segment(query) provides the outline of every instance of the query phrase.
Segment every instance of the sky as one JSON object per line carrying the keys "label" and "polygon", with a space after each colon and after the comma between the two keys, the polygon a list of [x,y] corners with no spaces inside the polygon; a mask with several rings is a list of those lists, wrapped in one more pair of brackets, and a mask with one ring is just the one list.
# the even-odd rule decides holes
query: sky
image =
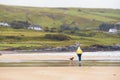
{"label": "sky", "polygon": [[0,0],[0,4],[11,5],[24,6],[39,7],[77,7],[80,8],[78,7],[89,8],[109,8],[120,9],[120,0]]}

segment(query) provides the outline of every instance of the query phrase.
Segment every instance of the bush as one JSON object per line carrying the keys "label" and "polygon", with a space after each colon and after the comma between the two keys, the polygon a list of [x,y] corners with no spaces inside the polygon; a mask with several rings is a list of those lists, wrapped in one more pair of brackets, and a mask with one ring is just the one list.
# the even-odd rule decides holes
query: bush
{"label": "bush", "polygon": [[8,39],[12,39],[21,40],[22,38],[18,36],[7,36],[4,38]]}
{"label": "bush", "polygon": [[25,29],[31,24],[25,21],[13,21],[13,23],[12,21],[10,25],[15,29]]}
{"label": "bush", "polygon": [[92,33],[88,32],[84,33],[86,32],[79,32],[75,34],[79,35],[77,36],[89,37],[93,37],[97,34],[95,33],[90,32]]}
{"label": "bush", "polygon": [[70,40],[71,38],[68,36],[64,34],[47,34],[46,33],[45,38],[50,39],[62,41],[66,40]]}

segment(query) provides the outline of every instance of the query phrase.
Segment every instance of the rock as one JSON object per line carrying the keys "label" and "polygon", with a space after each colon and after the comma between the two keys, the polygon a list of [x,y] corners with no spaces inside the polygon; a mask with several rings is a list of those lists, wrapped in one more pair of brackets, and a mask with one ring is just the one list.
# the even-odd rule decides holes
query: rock
{"label": "rock", "polygon": [[[72,51],[73,52],[74,51],[75,52],[77,48],[77,46],[75,45],[69,45],[71,46],[61,47],[52,48],[42,49],[28,50],[17,50],[21,52],[21,51],[26,52],[67,52]],[[114,51],[118,50],[116,51],[120,50],[120,45],[115,45],[109,46],[94,44],[96,45],[94,45],[87,47],[82,48],[83,52],[89,52],[102,51]]]}
{"label": "rock", "polygon": [[120,46],[116,45],[118,46],[115,45],[111,46],[97,45],[92,45],[92,46],[84,48],[83,51],[91,51],[89,52],[94,51],[111,51],[120,50]]}
{"label": "rock", "polygon": [[74,51],[78,48],[74,45],[69,46],[67,47],[68,49],[68,51]]}

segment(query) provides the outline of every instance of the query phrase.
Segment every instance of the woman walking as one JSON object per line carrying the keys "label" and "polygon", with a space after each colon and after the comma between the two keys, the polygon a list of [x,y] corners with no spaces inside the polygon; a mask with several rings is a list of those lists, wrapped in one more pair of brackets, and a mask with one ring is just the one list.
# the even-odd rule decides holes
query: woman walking
{"label": "woman walking", "polygon": [[78,55],[79,66],[81,66],[81,59],[82,53],[83,53],[81,48],[80,47],[79,45],[76,51],[77,57]]}

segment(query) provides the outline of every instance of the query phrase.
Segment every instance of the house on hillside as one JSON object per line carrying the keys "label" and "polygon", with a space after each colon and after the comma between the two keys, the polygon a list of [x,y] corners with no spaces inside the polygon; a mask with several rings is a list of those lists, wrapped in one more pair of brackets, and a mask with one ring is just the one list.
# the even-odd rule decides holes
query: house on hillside
{"label": "house on hillside", "polygon": [[44,30],[40,27],[42,26],[36,25],[30,25],[28,28],[28,29],[41,31]]}
{"label": "house on hillside", "polygon": [[113,28],[110,28],[109,31],[109,33],[117,33],[117,29]]}
{"label": "house on hillside", "polygon": [[120,22],[119,22],[115,24],[103,23],[99,25],[99,30],[102,31],[114,33],[120,31]]}
{"label": "house on hillside", "polygon": [[4,26],[9,27],[11,25],[9,24],[4,22],[0,22],[0,26]]}
{"label": "house on hillside", "polygon": [[114,24],[114,27],[109,29],[109,33],[119,33],[120,29],[120,22],[116,22],[118,23]]}

